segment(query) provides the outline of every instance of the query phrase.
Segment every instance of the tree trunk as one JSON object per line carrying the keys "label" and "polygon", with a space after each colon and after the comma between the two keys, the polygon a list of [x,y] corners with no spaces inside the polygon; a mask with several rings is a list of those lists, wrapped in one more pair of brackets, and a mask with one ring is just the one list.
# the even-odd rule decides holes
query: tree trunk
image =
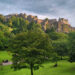
{"label": "tree trunk", "polygon": [[58,65],[57,60],[54,66],[55,67],[59,66]]}
{"label": "tree trunk", "polygon": [[61,60],[63,60],[63,56],[61,54]]}
{"label": "tree trunk", "polygon": [[33,64],[31,64],[30,67],[31,71],[31,75],[33,75]]}

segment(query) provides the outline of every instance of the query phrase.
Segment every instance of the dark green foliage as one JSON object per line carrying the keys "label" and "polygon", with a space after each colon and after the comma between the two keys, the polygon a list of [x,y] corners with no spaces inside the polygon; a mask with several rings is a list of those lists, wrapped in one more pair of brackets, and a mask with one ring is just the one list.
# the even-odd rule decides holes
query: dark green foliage
{"label": "dark green foliage", "polygon": [[0,50],[4,50],[7,49],[8,45],[8,43],[11,32],[9,27],[4,25],[5,24],[0,23]]}
{"label": "dark green foliage", "polygon": [[16,36],[12,41],[11,44],[12,42],[11,47],[13,50],[12,49],[13,55],[13,66],[15,69],[19,69],[24,66],[25,67],[29,67],[31,70],[31,74],[33,71],[33,69],[39,69],[39,66],[43,63],[48,60],[48,58],[52,55],[50,55],[52,51],[52,46],[51,41],[48,36],[44,33],[36,32],[28,32],[24,33],[21,33],[17,35]]}
{"label": "dark green foliage", "polygon": [[6,49],[6,48],[8,45],[8,39],[1,30],[0,33],[0,50],[2,50]]}
{"label": "dark green foliage", "polygon": [[1,23],[5,23],[5,17],[4,16],[0,14],[0,21]]}
{"label": "dark green foliage", "polygon": [[48,34],[52,40],[57,40],[68,39],[68,35],[64,33],[59,32],[59,33],[54,31],[53,29],[50,33],[50,31],[47,31]]}
{"label": "dark green foliage", "polygon": [[[62,57],[66,56],[68,57],[69,55],[69,61],[71,62],[75,62],[75,32],[74,32],[67,34],[59,32],[59,33],[55,31],[55,29],[53,25],[50,29],[49,25],[47,25],[47,29],[45,33],[43,30],[41,24],[38,24],[34,22],[35,21],[30,22],[27,20],[21,17],[11,16],[13,17],[9,18],[6,20],[4,16],[0,15],[0,50],[6,50],[8,48],[13,54],[13,59],[12,57],[13,62],[13,66],[15,70],[23,68],[30,68],[31,70],[31,75],[33,75],[33,70],[36,70],[40,68],[41,64],[43,64],[45,62],[50,61],[54,61],[55,63],[54,67],[58,66],[58,61],[61,57],[62,60]],[[44,19],[47,21],[48,21],[48,19]]]}
{"label": "dark green foliage", "polygon": [[47,21],[48,21],[48,18],[44,19]]}
{"label": "dark green foliage", "polygon": [[53,27],[52,26],[49,30],[49,27],[46,31],[47,34],[48,32],[48,34],[52,32],[55,32],[55,28]]}
{"label": "dark green foliage", "polygon": [[13,29],[12,33],[13,32],[15,34],[22,32],[27,32],[27,27],[29,23],[29,21],[27,20],[25,20],[22,18],[17,17],[13,16],[12,18],[8,20],[8,25],[12,27]]}
{"label": "dark green foliage", "polygon": [[56,48],[54,48],[54,52],[56,52],[61,58],[62,61],[63,58],[61,57],[66,56],[68,55],[68,48],[67,43],[68,45],[67,41],[62,40],[64,41],[59,42],[61,41],[57,41],[53,42],[53,46]]}
{"label": "dark green foliage", "polygon": [[54,61],[57,63],[58,59],[60,58],[62,60],[64,56],[68,56],[69,49],[68,44],[68,35],[64,33],[60,33],[59,31],[59,33],[54,31],[53,27],[52,30],[53,31],[49,31],[47,30],[46,32],[52,40],[52,42],[54,50],[54,55],[52,56]]}
{"label": "dark green foliage", "polygon": [[70,57],[69,60],[71,62],[75,62],[75,32],[71,32],[70,34],[69,32],[69,49],[70,47],[69,54],[70,54],[69,57]]}
{"label": "dark green foliage", "polygon": [[69,56],[70,57],[69,60],[71,62],[75,62],[75,52],[71,52]]}

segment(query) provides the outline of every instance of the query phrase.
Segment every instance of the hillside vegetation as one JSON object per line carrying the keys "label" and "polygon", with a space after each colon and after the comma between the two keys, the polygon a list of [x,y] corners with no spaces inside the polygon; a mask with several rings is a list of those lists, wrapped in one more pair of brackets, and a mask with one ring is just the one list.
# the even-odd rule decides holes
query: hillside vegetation
{"label": "hillside vegetation", "polygon": [[[70,30],[73,28],[69,29],[70,25],[65,26],[63,25],[65,27],[66,27],[65,29],[67,32],[61,30],[60,27],[56,28],[54,27],[57,26],[56,23],[52,24],[51,28],[50,26],[49,28],[49,24],[46,24],[46,25],[38,23],[33,20],[32,21],[24,18],[24,15],[18,16],[20,15],[16,16],[15,15],[11,16],[12,15],[6,16],[0,15],[0,75],[31,75],[50,75],[74,75],[75,73],[75,40],[75,34],[74,30]],[[8,61],[4,63],[8,63],[10,62],[14,64],[8,65],[1,65],[5,62],[3,61]],[[66,28],[68,28],[70,31],[67,31]],[[46,19],[44,20],[48,21],[50,20]],[[62,25],[60,23],[60,26],[62,26]],[[63,22],[65,23],[64,20]],[[47,26],[46,28],[44,27]],[[63,27],[62,29],[64,30]],[[60,20],[61,22],[61,19]]]}

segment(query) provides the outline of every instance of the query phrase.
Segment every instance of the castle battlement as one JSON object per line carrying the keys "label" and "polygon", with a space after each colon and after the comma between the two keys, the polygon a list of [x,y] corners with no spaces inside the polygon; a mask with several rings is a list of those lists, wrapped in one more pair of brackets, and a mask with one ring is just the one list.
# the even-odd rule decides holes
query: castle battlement
{"label": "castle battlement", "polygon": [[59,18],[58,22],[62,23],[60,24],[65,24],[70,25],[68,21],[68,19],[60,18]]}
{"label": "castle battlement", "polygon": [[47,18],[43,20],[42,19],[38,19],[38,17],[36,16],[31,15],[27,15],[24,13],[25,14],[21,13],[20,14],[16,14],[6,15],[5,17],[7,20],[11,18],[13,16],[18,17],[22,17],[24,19],[30,21],[28,22],[34,21],[36,23],[41,24],[42,27],[44,31],[48,28],[49,30],[52,26],[55,27],[56,31],[59,32],[68,32],[72,30],[75,30],[75,28],[72,28],[70,24],[69,23],[68,19],[60,18],[58,20],[56,19],[49,19]]}

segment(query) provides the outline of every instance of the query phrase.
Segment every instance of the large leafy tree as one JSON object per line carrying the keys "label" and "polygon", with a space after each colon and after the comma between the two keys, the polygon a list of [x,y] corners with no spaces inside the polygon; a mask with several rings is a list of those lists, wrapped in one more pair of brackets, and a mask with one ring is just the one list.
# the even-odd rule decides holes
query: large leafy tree
{"label": "large leafy tree", "polygon": [[70,47],[69,54],[69,61],[71,62],[75,62],[75,32],[71,32],[70,34],[69,32],[69,49]]}
{"label": "large leafy tree", "polygon": [[31,75],[33,75],[33,69],[39,69],[39,66],[41,66],[41,64],[48,60],[49,60],[50,57],[52,53],[51,54],[52,50],[51,52],[52,48],[52,46],[50,38],[44,33],[37,32],[33,32],[29,31],[31,32],[17,34],[15,37],[16,38],[13,38],[11,45],[12,50],[13,54],[13,65],[14,69],[19,69],[23,68],[27,67],[25,68],[29,67],[31,70]]}
{"label": "large leafy tree", "polygon": [[7,38],[4,34],[4,32],[0,31],[0,49],[1,51],[6,49],[8,46],[8,36]]}
{"label": "large leafy tree", "polygon": [[8,43],[10,36],[11,32],[11,28],[7,26],[3,25],[5,24],[0,23],[0,50],[4,50],[8,47]]}
{"label": "large leafy tree", "polygon": [[38,24],[33,21],[31,22],[30,22],[28,26],[28,30],[35,31],[43,31],[42,28],[41,24]]}
{"label": "large leafy tree", "polygon": [[62,40],[58,41],[54,41],[53,44],[54,48],[54,52],[56,52],[59,57],[60,55],[62,61],[63,57],[64,56],[68,56],[68,48],[69,50],[68,45],[68,41],[63,41],[65,40],[61,41]]}
{"label": "large leafy tree", "polygon": [[53,31],[55,30],[51,31],[47,31],[47,32],[49,36],[52,40],[53,45],[54,49],[54,52],[56,52],[58,56],[61,56],[61,60],[63,56],[67,56],[68,54],[68,48],[69,50],[68,45],[68,35],[64,33],[58,32],[60,33]]}
{"label": "large leafy tree", "polygon": [[[17,17],[13,16],[11,18],[12,24],[11,28],[12,26],[13,30],[12,32],[15,34],[22,32],[27,32],[28,29],[27,28],[28,24],[29,26],[29,21],[22,18],[23,17]],[[10,20],[9,19],[8,24],[11,24]]]}
{"label": "large leafy tree", "polygon": [[1,13],[0,15],[0,21],[1,23],[5,23],[5,18]]}

